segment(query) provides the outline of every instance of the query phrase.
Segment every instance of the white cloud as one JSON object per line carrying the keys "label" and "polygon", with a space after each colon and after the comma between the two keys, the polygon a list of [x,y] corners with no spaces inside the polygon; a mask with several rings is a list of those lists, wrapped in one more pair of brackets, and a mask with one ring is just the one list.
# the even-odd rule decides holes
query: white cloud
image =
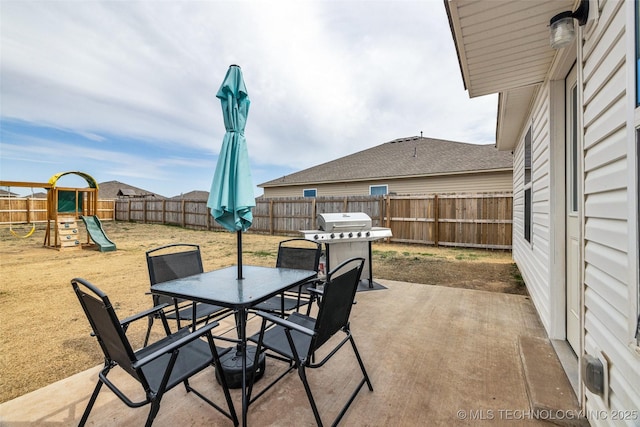
{"label": "white cloud", "polygon": [[[187,154],[182,163],[198,158],[212,159],[220,146],[225,129],[216,92],[230,64],[241,64],[252,102],[246,132],[251,160],[260,172],[281,169],[287,173],[383,143],[394,138],[416,135],[480,143],[494,142],[496,97],[469,100],[463,86],[444,8],[440,1],[204,1],[91,1],[87,2],[67,1],[34,2],[26,0],[0,2],[2,119],[62,129],[85,137],[81,139],[93,149],[122,138],[134,144],[119,155],[121,167],[104,169],[105,174],[146,174],[150,186],[161,177],[180,146]],[[191,191],[194,179],[174,184],[177,193]],[[192,176],[185,166],[173,163],[176,175]],[[91,162],[92,151],[76,150]]]}

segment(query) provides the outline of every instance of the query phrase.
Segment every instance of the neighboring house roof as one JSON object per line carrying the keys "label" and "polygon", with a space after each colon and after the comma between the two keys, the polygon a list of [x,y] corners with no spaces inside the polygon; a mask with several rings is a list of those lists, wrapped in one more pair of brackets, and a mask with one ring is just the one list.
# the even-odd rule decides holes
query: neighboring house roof
{"label": "neighboring house roof", "polygon": [[99,198],[104,199],[115,199],[119,197],[148,197],[164,199],[165,197],[149,191],[117,181],[109,181],[98,184],[98,190]]}
{"label": "neighboring house roof", "polygon": [[8,191],[9,190],[0,189],[0,197],[17,197],[20,196],[16,193]]}
{"label": "neighboring house roof", "polygon": [[391,141],[372,148],[260,184],[259,187],[270,187],[305,184],[417,177],[448,174],[455,174],[485,171],[512,170],[513,161],[510,153],[497,151],[493,145],[479,145],[421,137],[410,137]]}
{"label": "neighboring house roof", "polygon": [[186,200],[208,200],[209,196],[209,192],[207,191],[194,190],[187,193],[184,193],[170,198],[170,199],[175,200],[185,199]]}
{"label": "neighboring house roof", "polygon": [[537,88],[546,78],[556,53],[549,45],[549,21],[555,15],[563,11],[572,10],[575,0],[532,0],[526,1],[496,0],[489,2],[479,2],[475,0],[446,0],[445,5],[465,87],[471,98],[499,92],[496,144],[499,150],[509,150],[513,149],[528,113]]}
{"label": "neighboring house roof", "polygon": [[122,196],[129,197],[133,197],[137,196],[138,193],[133,189],[121,189],[117,192],[117,196],[119,197]]}

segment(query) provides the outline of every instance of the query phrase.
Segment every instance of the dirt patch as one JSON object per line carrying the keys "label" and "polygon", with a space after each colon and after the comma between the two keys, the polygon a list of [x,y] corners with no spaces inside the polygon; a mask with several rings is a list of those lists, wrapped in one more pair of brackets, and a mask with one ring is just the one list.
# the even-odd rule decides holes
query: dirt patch
{"label": "dirt patch", "polygon": [[526,290],[516,266],[510,261],[505,263],[501,260],[486,260],[464,261],[453,259],[433,259],[419,254],[397,255],[390,258],[380,258],[379,254],[374,253],[374,273],[376,277],[408,282],[497,292],[526,295]]}
{"label": "dirt patch", "polygon": [[[0,402],[6,401],[101,363],[100,351],[95,339],[90,337],[87,321],[70,286],[70,279],[81,276],[98,286],[110,296],[119,313],[123,317],[150,307],[149,285],[144,252],[160,245],[178,242],[196,243],[201,246],[205,271],[232,265],[236,263],[236,238],[234,233],[187,230],[176,227],[158,225],[106,222],[106,234],[117,244],[118,251],[102,253],[94,249],[60,251],[42,246],[45,233],[41,227],[28,239],[14,238],[6,228],[0,230],[0,306]],[[373,268],[374,278],[520,294],[527,293],[508,252],[442,248],[422,246],[374,243],[373,248]],[[266,236],[248,233],[243,236],[243,260],[245,264],[271,266],[275,264],[277,244],[284,236]],[[146,329],[146,322],[139,322],[127,331],[132,341],[141,343]],[[82,225],[79,241],[87,241]]]}

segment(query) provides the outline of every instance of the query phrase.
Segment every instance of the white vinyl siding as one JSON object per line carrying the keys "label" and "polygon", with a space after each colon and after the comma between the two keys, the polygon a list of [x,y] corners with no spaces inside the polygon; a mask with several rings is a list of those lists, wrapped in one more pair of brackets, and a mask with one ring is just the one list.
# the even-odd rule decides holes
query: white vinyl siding
{"label": "white vinyl siding", "polygon": [[[602,352],[608,360],[610,380],[609,403],[585,390],[587,410],[630,410],[640,408],[640,356],[630,348],[631,330],[630,305],[637,296],[636,284],[629,283],[629,261],[628,216],[629,208],[627,142],[628,135],[626,123],[627,96],[635,97],[635,90],[627,92],[627,71],[635,68],[626,66],[626,43],[635,42],[635,30],[625,32],[626,9],[624,2],[608,1],[603,3],[598,23],[583,45],[584,185],[585,226],[584,231],[584,326],[585,330],[584,351],[592,356]],[[613,420],[591,419],[592,425],[615,425]],[[627,420],[632,424],[640,420]]]}
{"label": "white vinyl siding", "polygon": [[549,85],[545,84],[538,93],[538,99],[535,105],[531,121],[532,141],[532,223],[531,244],[524,239],[524,136],[528,128],[524,129],[521,139],[514,153],[514,206],[513,257],[517,264],[523,277],[532,300],[538,312],[545,329],[549,332],[551,328],[551,283],[556,283],[551,280],[550,274],[550,229],[551,225],[550,184],[550,159],[549,148],[550,144],[549,119]]}

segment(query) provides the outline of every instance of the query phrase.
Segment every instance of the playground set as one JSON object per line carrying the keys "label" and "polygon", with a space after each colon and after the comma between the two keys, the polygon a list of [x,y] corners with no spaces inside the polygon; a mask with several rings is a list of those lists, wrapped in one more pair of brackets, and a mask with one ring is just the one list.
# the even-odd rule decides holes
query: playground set
{"label": "playground set", "polygon": [[[0,181],[0,186],[13,187],[20,187],[35,188],[44,188],[47,192],[47,225],[43,246],[62,250],[97,246],[101,252],[116,251],[116,245],[107,236],[97,215],[98,197],[98,184],[91,176],[82,172],[72,171],[59,173],[52,176],[47,183],[10,181]],[[59,178],[70,174],[78,175],[86,180],[88,187],[83,188],[61,187],[57,186]],[[86,243],[81,243],[78,226],[78,219],[82,219],[87,231]],[[23,236],[19,236],[14,232],[10,220],[10,231],[18,237],[29,237],[35,229],[35,222],[30,232]]]}

